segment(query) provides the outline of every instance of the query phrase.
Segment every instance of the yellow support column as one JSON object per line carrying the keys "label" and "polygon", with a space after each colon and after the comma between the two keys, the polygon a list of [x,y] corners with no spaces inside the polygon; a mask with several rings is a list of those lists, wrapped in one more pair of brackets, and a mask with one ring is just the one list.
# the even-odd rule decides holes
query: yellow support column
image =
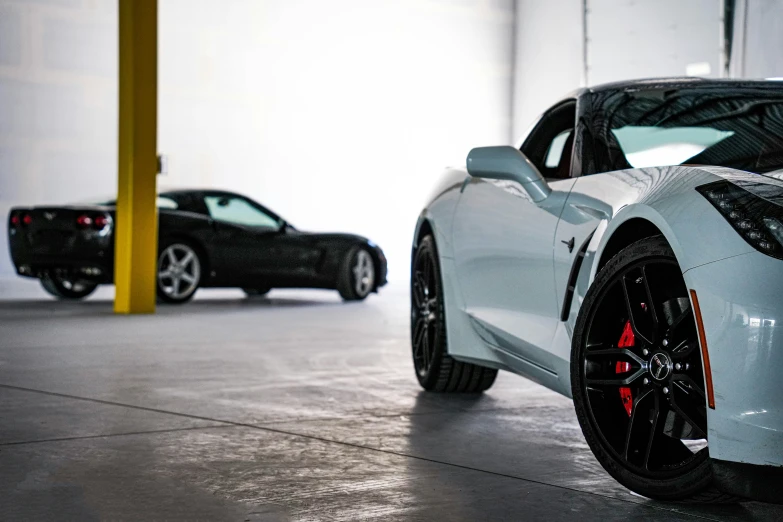
{"label": "yellow support column", "polygon": [[156,186],[157,162],[157,0],[119,0],[119,112],[118,189],[115,237],[115,314],[154,313],[156,297],[157,231]]}

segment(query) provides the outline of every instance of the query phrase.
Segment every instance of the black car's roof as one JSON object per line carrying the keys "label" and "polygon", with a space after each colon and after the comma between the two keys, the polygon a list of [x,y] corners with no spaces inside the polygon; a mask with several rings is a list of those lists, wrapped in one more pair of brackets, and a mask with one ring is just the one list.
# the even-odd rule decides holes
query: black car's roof
{"label": "black car's roof", "polygon": [[206,194],[215,195],[238,196],[242,195],[235,192],[217,189],[189,188],[175,188],[177,189],[161,190],[159,191],[159,195],[164,195],[171,194],[169,195],[182,194]]}

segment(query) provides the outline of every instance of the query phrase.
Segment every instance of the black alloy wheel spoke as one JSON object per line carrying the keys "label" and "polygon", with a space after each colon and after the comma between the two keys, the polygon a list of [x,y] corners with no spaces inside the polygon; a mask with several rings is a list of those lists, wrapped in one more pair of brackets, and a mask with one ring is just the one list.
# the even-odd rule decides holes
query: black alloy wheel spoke
{"label": "black alloy wheel spoke", "polygon": [[430,362],[431,355],[429,335],[429,329],[425,324],[424,333],[421,340],[423,363],[423,368],[425,371],[429,370],[431,361]]}
{"label": "black alloy wheel spoke", "polygon": [[657,393],[652,389],[648,389],[634,400],[633,407],[626,431],[624,456],[627,461],[639,466],[647,467],[660,413],[660,403]]}
{"label": "black alloy wheel spoke", "polygon": [[707,425],[706,420],[705,394],[697,385],[694,380],[686,375],[676,374],[671,378],[671,408],[686,422],[695,430],[697,436],[701,438],[706,438]]}
{"label": "black alloy wheel spoke", "polygon": [[587,360],[593,359],[597,362],[604,358],[618,359],[618,356],[626,357],[640,366],[644,365],[644,360],[635,353],[630,348],[610,348],[606,349],[602,348],[603,349],[588,349],[585,354]]}
{"label": "black alloy wheel spoke", "polygon": [[621,284],[623,291],[626,308],[628,316],[634,335],[637,339],[642,341],[646,344],[652,344],[652,341],[647,336],[641,332],[639,327],[640,319],[638,312],[634,309],[633,304],[635,301],[631,295],[631,291],[628,286],[628,283],[624,275],[621,279]]}
{"label": "black alloy wheel spoke", "polygon": [[692,339],[690,340],[685,340],[677,345],[670,351],[672,360],[680,362],[691,360],[696,354],[696,360],[698,360],[699,348],[698,340]]}
{"label": "black alloy wheel spoke", "polygon": [[[586,377],[586,382],[588,387],[624,387],[633,383],[643,376],[646,371],[643,367],[644,361],[632,351],[626,348],[611,348],[607,349],[591,350],[586,351],[585,356],[587,362],[592,364],[594,368],[600,368],[604,371],[597,372],[592,370]],[[628,372],[618,374],[613,364],[606,365],[607,362],[612,363],[621,360],[625,360],[634,365]]]}
{"label": "black alloy wheel spoke", "polygon": [[433,259],[431,254],[423,253],[415,259],[411,287],[411,309],[413,357],[416,370],[420,375],[426,375],[432,366],[438,340],[438,324],[440,312],[438,305],[438,283]]}
{"label": "black alloy wheel spoke", "polygon": [[652,321],[652,339],[650,340],[653,344],[658,342],[660,340],[659,331],[659,323],[658,316],[655,304],[649,284],[649,280],[647,274],[647,265],[643,265],[641,269],[644,287],[647,298],[647,308],[650,312],[650,317]]}
{"label": "black alloy wheel spoke", "polygon": [[422,339],[426,334],[426,323],[425,318],[420,316],[416,318],[414,329],[413,338],[414,356],[421,357],[421,353],[423,348]]}
{"label": "black alloy wheel spoke", "polygon": [[413,288],[413,292],[412,292],[415,308],[421,309],[425,305],[426,301],[425,289],[427,289],[427,283],[425,282],[423,274],[417,270],[414,275]]}
{"label": "black alloy wheel spoke", "polygon": [[432,281],[432,263],[428,256],[423,261],[422,271],[423,279],[426,285],[425,288],[429,289]]}
{"label": "black alloy wheel spoke", "polygon": [[694,393],[699,396],[700,399],[704,399],[706,396],[702,386],[689,376],[685,374],[676,373],[672,375],[671,382],[673,386],[678,386],[688,393]]}
{"label": "black alloy wheel spoke", "polygon": [[666,332],[665,337],[669,343],[678,346],[688,340],[688,335],[694,328],[693,322],[686,320],[693,317],[690,303],[688,303],[688,307],[679,314],[668,328]]}
{"label": "black alloy wheel spoke", "polygon": [[633,384],[643,376],[645,372],[643,369],[637,369],[632,375],[621,374],[604,378],[587,378],[586,381],[588,387],[626,387]]}
{"label": "black alloy wheel spoke", "polygon": [[[656,393],[655,407],[652,418],[653,418],[648,444],[646,449],[642,466],[645,470],[652,471],[656,471],[659,466],[653,466],[653,458],[656,454],[659,445],[669,440],[664,433],[667,417],[669,410],[667,403]],[[654,463],[659,465],[659,462]]]}

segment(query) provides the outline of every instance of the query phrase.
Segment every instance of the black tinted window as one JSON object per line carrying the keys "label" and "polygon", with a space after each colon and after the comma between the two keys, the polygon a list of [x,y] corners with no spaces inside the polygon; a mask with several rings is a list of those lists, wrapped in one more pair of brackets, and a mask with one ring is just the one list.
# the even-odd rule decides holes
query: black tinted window
{"label": "black tinted window", "polygon": [[761,173],[783,168],[783,92],[769,89],[744,91],[716,89],[689,89],[650,90],[599,93],[594,96],[592,113],[595,151],[595,173],[631,168],[687,164],[723,166]]}

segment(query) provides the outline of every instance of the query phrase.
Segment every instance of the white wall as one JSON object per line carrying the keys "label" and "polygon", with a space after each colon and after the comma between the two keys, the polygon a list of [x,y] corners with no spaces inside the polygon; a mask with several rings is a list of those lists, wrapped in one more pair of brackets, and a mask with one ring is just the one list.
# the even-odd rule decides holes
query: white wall
{"label": "white wall", "polygon": [[13,272],[7,252],[6,225],[8,210],[12,205],[67,202],[98,194],[108,194],[116,191],[117,31],[116,26],[117,0],[0,0],[0,212],[2,227],[0,243],[0,278],[12,276]]}
{"label": "white wall", "polygon": [[[406,279],[412,231],[418,213],[442,167],[461,162],[471,146],[509,141],[514,0],[159,0],[159,150],[169,157],[169,175],[159,178],[162,186],[220,187],[245,193],[268,205],[302,229],[350,231],[369,236],[387,250],[392,278]],[[66,203],[116,191],[116,78],[117,56],[116,0],[0,0],[0,212],[4,217],[12,204]],[[4,240],[0,244],[0,277],[13,274]]]}
{"label": "white wall", "polygon": [[587,75],[588,83],[592,85],[631,78],[643,78],[673,76],[686,76],[689,65],[707,64],[710,72],[695,75],[715,78],[720,75],[721,37],[721,21],[720,0],[588,0],[587,36],[588,40]]}
{"label": "white wall", "polygon": [[735,18],[735,32],[730,71],[732,77],[743,78],[760,78],[783,77],[783,10],[783,3],[779,0],[737,0]]}
{"label": "white wall", "polygon": [[517,0],[514,91],[513,115],[514,119],[513,130],[514,141],[523,133],[541,112],[580,86],[582,71],[583,39],[582,22],[583,0]]}
{"label": "white wall", "polygon": [[443,166],[463,162],[471,145],[509,141],[513,0],[274,0],[218,1],[162,0],[160,14],[160,150],[170,156],[167,184],[217,186],[242,191],[271,207],[301,229],[351,231],[368,236],[386,249],[392,278],[407,279],[412,233],[416,218]]}
{"label": "white wall", "polygon": [[[517,30],[514,84],[514,136],[520,136],[541,112],[586,81],[586,86],[628,79],[687,75],[690,65],[699,64],[709,67],[709,73],[698,72],[698,76],[719,77],[720,48],[720,0],[585,0],[518,0],[517,17]],[[586,29],[586,71],[584,61],[585,45],[585,25]],[[777,0],[761,0],[772,3]]]}

